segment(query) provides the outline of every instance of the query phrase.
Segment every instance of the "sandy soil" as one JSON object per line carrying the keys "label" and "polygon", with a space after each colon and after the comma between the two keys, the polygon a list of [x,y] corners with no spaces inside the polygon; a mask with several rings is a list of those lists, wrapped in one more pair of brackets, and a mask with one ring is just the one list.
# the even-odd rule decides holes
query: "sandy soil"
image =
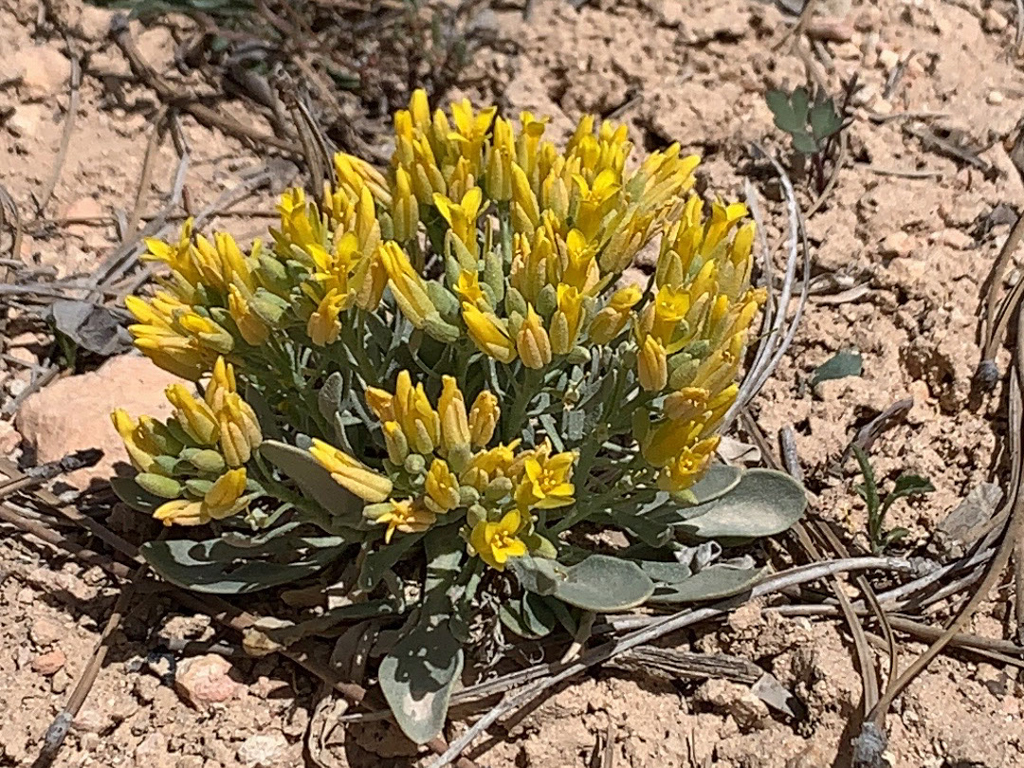
{"label": "sandy soil", "polygon": [[[978,361],[975,318],[982,281],[1009,229],[996,207],[1024,205],[1024,187],[1001,142],[1019,120],[1024,84],[1013,44],[1014,4],[1008,0],[902,1],[826,3],[839,41],[824,43],[834,69],[823,74],[833,89],[856,72],[864,86],[857,98],[846,163],[827,202],[807,223],[814,273],[829,290],[814,297],[789,355],[753,409],[767,435],[792,425],[817,515],[840,525],[852,538],[864,529],[864,508],[851,488],[855,478],[831,471],[855,431],[902,397],[915,399],[910,413],[875,444],[873,458],[880,480],[907,469],[930,478],[937,490],[925,500],[895,506],[892,523],[911,530],[902,548],[928,548],[936,525],[996,469],[996,399],[968,407],[971,376]],[[779,9],[753,0],[597,0],[577,10],[563,0],[535,0],[526,20],[521,7],[497,2],[481,22],[496,30],[499,43],[480,52],[459,83],[470,98],[495,100],[510,114],[526,108],[551,115],[555,131],[566,131],[581,112],[618,113],[643,149],[677,140],[705,156],[702,179],[723,196],[743,195],[744,178],[763,179],[751,157],[751,142],[788,154],[764,101],[765,90],[804,83],[804,63],[787,49],[773,50],[787,25]],[[601,670],[554,694],[473,754],[480,765],[549,768],[589,765],[598,740],[611,732],[616,766],[703,766],[807,768],[848,762],[846,725],[861,701],[860,681],[847,634],[839,623],[782,618],[760,603],[715,626],[672,639],[677,645],[750,657],[796,694],[807,712],[795,719],[747,710],[743,691],[707,683],[669,683]],[[56,763],[61,766],[120,765],[185,768],[304,764],[304,738],[319,692],[316,682],[278,658],[231,657],[238,689],[232,700],[205,711],[193,710],[167,683],[168,643],[217,638],[209,623],[152,596],[140,602],[115,636],[111,654]],[[72,0],[46,3],[87,63],[67,162],[46,213],[56,220],[24,241],[19,259],[63,274],[88,273],[116,242],[113,214],[132,206],[146,145],[152,95],[130,81],[127,64],[104,36],[109,14]],[[0,765],[29,765],[39,752],[41,735],[81,673],[117,594],[107,578],[4,530],[0,556]],[[1024,766],[1023,690],[1015,672],[956,655],[937,660],[900,699],[889,718],[894,766]],[[36,29],[37,2],[4,0],[0,2],[0,179],[24,212],[48,181],[68,102],[65,41]],[[213,197],[261,159],[241,142],[181,118],[192,156],[187,185],[196,205]],[[412,760],[389,733],[366,728],[332,751],[334,765],[409,765]],[[935,152],[907,130],[923,123],[973,149],[991,173]],[[863,355],[863,376],[809,386],[810,372],[835,353],[851,347]],[[1003,586],[971,629],[987,637],[1005,636],[1012,588]],[[169,66],[173,40],[166,27],[133,25],[142,51],[160,66]],[[177,161],[169,140],[158,150],[149,201],[166,193]],[[769,243],[779,239],[785,219],[776,184],[765,184]],[[24,371],[0,362],[1,401],[24,387]],[[226,219],[221,225],[246,238],[266,224],[253,217]],[[38,338],[17,336],[1,342],[9,355],[33,355]],[[45,68],[32,88],[17,82],[19,62]],[[0,421],[0,448],[17,456],[18,434]],[[939,605],[930,618],[947,618],[951,606]],[[896,67],[903,73],[888,91]]]}

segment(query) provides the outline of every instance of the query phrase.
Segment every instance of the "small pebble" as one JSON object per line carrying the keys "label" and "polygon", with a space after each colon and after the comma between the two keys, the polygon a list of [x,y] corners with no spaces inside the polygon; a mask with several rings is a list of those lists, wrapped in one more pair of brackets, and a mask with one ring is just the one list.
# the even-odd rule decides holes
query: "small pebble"
{"label": "small pebble", "polygon": [[987,97],[987,102],[991,105],[998,105],[1003,103],[1005,97],[1004,97],[1003,93],[997,90],[992,90],[994,91],[990,91]]}
{"label": "small pebble", "polygon": [[900,58],[898,53],[890,49],[883,49],[878,56],[878,61],[885,70],[892,70],[899,64]]}

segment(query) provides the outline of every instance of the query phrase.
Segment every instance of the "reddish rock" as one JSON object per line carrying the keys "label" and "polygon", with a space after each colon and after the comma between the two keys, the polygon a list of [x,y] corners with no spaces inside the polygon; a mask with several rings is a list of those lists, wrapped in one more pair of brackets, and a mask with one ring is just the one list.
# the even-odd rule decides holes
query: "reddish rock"
{"label": "reddish rock", "polygon": [[65,653],[58,649],[53,650],[35,657],[31,663],[32,670],[37,673],[45,676],[49,676],[53,675],[65,665],[66,661]]}
{"label": "reddish rock", "polygon": [[179,664],[175,673],[175,686],[182,698],[198,709],[203,709],[212,704],[225,702],[235,697],[243,687],[229,676],[232,666],[225,658],[216,654],[208,654],[203,656],[188,659]]}
{"label": "reddish rock", "polygon": [[100,448],[105,454],[97,465],[61,477],[63,481],[79,488],[85,488],[95,479],[105,480],[114,474],[113,468],[116,463],[129,461],[122,443],[110,420],[110,412],[119,407],[125,408],[134,419],[143,414],[164,419],[173,412],[164,395],[165,387],[181,380],[158,368],[147,359],[139,356],[127,355],[110,359],[96,371],[59,380],[27,399],[17,414],[16,426],[24,438],[35,450],[39,463],[55,461],[74,451],[91,448]]}

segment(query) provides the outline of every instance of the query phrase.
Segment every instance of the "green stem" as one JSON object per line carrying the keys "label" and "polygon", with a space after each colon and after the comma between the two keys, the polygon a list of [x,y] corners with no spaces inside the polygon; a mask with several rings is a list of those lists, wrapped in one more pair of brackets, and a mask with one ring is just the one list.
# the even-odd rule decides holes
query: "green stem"
{"label": "green stem", "polygon": [[503,419],[503,430],[504,441],[508,443],[521,433],[525,424],[525,417],[529,404],[537,393],[541,380],[541,372],[531,369],[526,369],[522,387],[518,392],[507,418]]}

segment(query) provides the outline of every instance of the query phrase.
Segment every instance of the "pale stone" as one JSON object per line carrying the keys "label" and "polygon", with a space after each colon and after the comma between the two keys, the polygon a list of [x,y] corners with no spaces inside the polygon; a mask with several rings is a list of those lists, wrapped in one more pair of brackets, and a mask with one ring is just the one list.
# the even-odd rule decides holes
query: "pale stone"
{"label": "pale stone", "polygon": [[878,62],[884,69],[889,70],[894,69],[899,63],[900,57],[898,53],[890,49],[883,49],[878,55]]}
{"label": "pale stone", "polygon": [[44,617],[39,617],[31,625],[29,633],[32,640],[37,646],[41,647],[48,646],[59,641],[65,634],[65,629],[57,622],[51,619]]}
{"label": "pale stone", "polygon": [[271,768],[288,748],[288,742],[281,733],[274,732],[263,734],[256,734],[246,739],[240,746],[237,753],[238,760],[247,766],[255,768]]}
{"label": "pale stone", "polygon": [[67,90],[70,73],[70,63],[66,57],[55,48],[43,45],[24,48],[14,53],[14,61],[22,69],[21,82],[22,91],[28,100],[42,100]]}
{"label": "pale stone", "polygon": [[224,657],[216,654],[209,654],[188,659],[178,665],[175,674],[175,687],[184,699],[198,709],[202,709],[211,704],[227,702],[238,694],[242,686],[229,676],[232,666]]}
{"label": "pale stone", "polygon": [[37,460],[41,463],[55,461],[74,451],[92,448],[100,448],[105,454],[95,466],[64,475],[62,481],[79,488],[85,488],[95,479],[105,480],[113,475],[115,464],[129,461],[121,439],[111,423],[110,413],[118,407],[124,408],[134,418],[145,414],[162,420],[172,414],[172,410],[163,393],[166,387],[181,380],[158,368],[146,358],[134,354],[111,358],[96,371],[59,380],[27,398],[17,414],[16,426],[26,441],[35,449]]}

